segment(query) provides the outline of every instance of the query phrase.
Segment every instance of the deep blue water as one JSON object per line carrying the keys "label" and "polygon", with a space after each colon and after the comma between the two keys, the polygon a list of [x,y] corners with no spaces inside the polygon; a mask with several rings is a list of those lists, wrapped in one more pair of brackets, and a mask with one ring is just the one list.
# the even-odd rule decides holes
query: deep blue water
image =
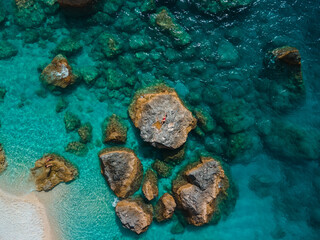
{"label": "deep blue water", "polygon": [[[0,26],[0,39],[12,43],[18,51],[17,55],[8,59],[0,60],[0,86],[7,90],[4,100],[0,103],[0,142],[4,145],[9,166],[0,176],[0,187],[13,192],[28,192],[34,189],[30,181],[29,170],[45,152],[58,152],[79,167],[79,178],[68,184],[60,184],[51,191],[39,194],[40,198],[50,198],[48,205],[50,220],[57,227],[55,231],[64,239],[211,239],[320,239],[320,171],[319,167],[320,145],[320,104],[320,30],[318,20],[320,13],[319,1],[276,1],[259,0],[246,7],[214,15],[205,15],[182,0],[169,8],[176,20],[191,35],[192,43],[183,49],[171,44],[171,39],[154,28],[149,22],[148,16],[141,15],[137,10],[141,1],[125,1],[120,9],[105,21],[93,21],[97,15],[77,18],[66,17],[59,9],[34,28],[39,35],[33,43],[26,43],[26,28],[17,24],[14,3],[2,0],[3,6],[9,14]],[[123,118],[129,128],[126,146],[134,149],[146,170],[158,156],[150,145],[143,142],[127,115],[127,109],[134,92],[144,86],[157,82],[157,80],[164,82],[175,89],[190,108],[204,108],[218,123],[215,131],[201,137],[194,130],[189,136],[186,145],[186,155],[183,166],[197,154],[208,152],[213,155],[218,155],[226,161],[238,193],[234,208],[215,225],[196,227],[186,226],[182,234],[172,234],[170,230],[177,220],[172,220],[162,224],[153,222],[147,232],[138,236],[123,228],[115,214],[113,204],[116,198],[101,175],[97,154],[104,146],[101,142],[102,135],[101,125],[105,118],[115,113]],[[63,121],[64,112],[56,113],[56,105],[61,97],[45,89],[39,80],[38,67],[48,64],[55,55],[52,51],[61,40],[71,35],[75,36],[83,47],[80,52],[67,58],[74,68],[96,66],[102,73],[95,86],[89,87],[82,83],[61,95],[69,102],[67,109],[80,117],[82,123],[89,122],[93,125],[93,141],[88,144],[89,152],[83,158],[64,151],[68,143],[78,139],[76,132],[67,133]],[[306,89],[306,96],[287,111],[276,110],[268,97],[274,89],[267,76],[261,77],[264,59],[268,50],[287,45],[293,46],[300,50],[302,61],[302,71]],[[243,133],[251,139],[251,146],[231,161],[225,154],[229,147],[227,133],[219,124],[217,111],[223,104],[239,100],[243,101],[241,111],[255,122]],[[104,32],[118,35],[123,45],[123,51],[116,58],[107,59],[100,54],[96,38]],[[120,72],[119,82],[133,77],[133,85],[112,89],[106,83],[108,68]],[[229,67],[219,66],[219,48],[226,43],[225,51],[232,47],[238,56]],[[130,39],[136,35],[143,36],[151,45],[145,49],[133,50],[129,47]],[[212,106],[204,89],[216,90],[222,94],[222,102]],[[171,179],[160,179],[159,184],[160,196],[171,187]],[[285,134],[273,139],[286,125],[294,128],[291,135]],[[176,166],[174,172],[178,171],[181,166]],[[263,135],[262,131],[267,131],[267,137]],[[45,96],[37,94],[41,90]],[[256,83],[265,86],[259,88]]]}

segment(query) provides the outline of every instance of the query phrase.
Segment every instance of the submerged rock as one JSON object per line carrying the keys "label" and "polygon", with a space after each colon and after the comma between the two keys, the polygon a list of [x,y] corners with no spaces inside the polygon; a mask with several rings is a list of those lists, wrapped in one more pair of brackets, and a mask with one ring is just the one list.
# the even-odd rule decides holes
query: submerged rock
{"label": "submerged rock", "polygon": [[158,85],[138,91],[129,107],[129,115],[135,126],[140,129],[140,135],[144,141],[151,143],[155,147],[162,148],[177,149],[185,143],[189,132],[196,127],[197,120],[193,117],[191,112],[186,108],[174,89],[168,87],[164,85]]}
{"label": "submerged rock", "polygon": [[5,153],[3,147],[1,143],[0,144],[0,173],[4,171],[6,169],[7,165]]}
{"label": "submerged rock", "polygon": [[89,14],[92,12],[94,4],[99,0],[58,0],[58,2],[60,6],[64,11],[67,15],[78,16]]}
{"label": "submerged rock", "polygon": [[105,143],[112,142],[121,143],[125,143],[127,138],[127,128],[122,122],[120,118],[115,114],[114,114],[103,124],[107,126],[105,126],[104,134],[103,138]]}
{"label": "submerged rock", "polygon": [[7,59],[15,56],[16,54],[17,56],[18,51],[15,46],[14,46],[10,43],[6,41],[2,40],[1,42],[0,40],[0,60],[3,59]]}
{"label": "submerged rock", "polygon": [[172,217],[176,207],[176,203],[174,199],[170,194],[166,193],[159,199],[155,207],[155,217],[158,222],[162,222],[162,221],[170,219]]}
{"label": "submerged rock", "polygon": [[173,190],[178,206],[184,210],[187,214],[187,219],[189,223],[198,226],[208,223],[217,209],[217,206],[225,195],[226,191],[229,187],[229,181],[224,172],[219,162],[211,157],[201,157],[200,162],[180,174],[173,182]]}
{"label": "submerged rock", "polygon": [[113,58],[118,55],[123,51],[123,44],[119,37],[116,35],[107,33],[103,33],[99,36],[98,41],[98,42],[100,49],[105,56],[105,57],[109,58]]}
{"label": "submerged rock", "polygon": [[206,13],[210,13],[215,14],[232,8],[237,7],[245,6],[254,1],[252,0],[226,0],[228,1],[220,0],[191,0],[191,2],[195,4],[198,8],[200,10]]}
{"label": "submerged rock", "polygon": [[36,186],[37,191],[48,191],[50,190],[61,182],[69,182],[76,178],[78,174],[78,172],[76,168],[64,158],[56,154],[45,154],[44,156],[35,162],[35,167],[31,169],[32,176],[35,180]]}
{"label": "submerged rock", "polygon": [[84,124],[78,129],[78,134],[80,137],[80,142],[85,143],[87,143],[91,141],[92,137],[92,126],[89,122]]}
{"label": "submerged rock", "polygon": [[283,47],[277,48],[272,51],[272,54],[280,61],[282,61],[288,64],[293,65],[300,66],[301,64],[301,56],[298,49],[289,46],[285,46]]}
{"label": "submerged rock", "polygon": [[5,94],[6,96],[7,91],[4,87],[0,87],[0,101],[4,100]]}
{"label": "submerged rock", "polygon": [[157,14],[152,15],[151,20],[152,24],[157,26],[171,37],[173,41],[176,45],[183,46],[188,44],[191,42],[191,38],[189,34],[184,30],[182,26],[181,26],[177,23],[176,22],[173,16],[167,8],[160,8]]}
{"label": "submerged rock", "polygon": [[124,199],[126,200],[119,201],[116,206],[115,210],[117,215],[122,223],[123,227],[124,227],[138,234],[140,234],[146,231],[152,222],[153,218],[153,212],[152,205],[148,205],[143,202],[142,200],[138,199]]}
{"label": "submerged rock", "polygon": [[65,127],[67,131],[68,132],[73,131],[79,128],[81,124],[81,122],[78,116],[74,114],[71,112],[67,111],[64,116],[64,119]]}
{"label": "submerged rock", "polygon": [[73,38],[65,38],[63,39],[62,39],[60,43],[59,43],[54,51],[55,54],[63,54],[64,56],[68,56],[68,57],[77,53],[82,49],[82,47],[79,41]]}
{"label": "submerged rock", "polygon": [[218,59],[217,66],[220,67],[231,67],[237,65],[237,64],[239,60],[239,54],[235,47],[228,41],[224,41],[220,43],[217,51],[218,55]]}
{"label": "submerged rock", "polygon": [[59,113],[66,109],[68,107],[68,103],[65,98],[61,97],[61,99],[60,97],[57,103],[56,108],[57,109],[55,109],[57,113]]}
{"label": "submerged rock", "polygon": [[196,109],[195,113],[196,119],[197,117],[199,127],[206,133],[211,132],[216,128],[216,124],[214,120],[209,114],[209,113],[201,109]]}
{"label": "submerged rock", "polygon": [[102,150],[99,154],[99,158],[100,160],[102,173],[111,188],[117,197],[121,198],[125,198],[131,195],[137,191],[140,187],[143,174],[143,170],[142,165],[139,159],[136,155],[132,150],[127,148],[120,147],[118,148],[106,148]]}
{"label": "submerged rock", "polygon": [[173,170],[172,166],[171,166],[164,162],[160,160],[156,160],[152,165],[152,167],[157,173],[159,177],[166,178],[170,176],[171,176],[172,168]]}
{"label": "submerged rock", "polygon": [[75,76],[72,72],[71,66],[69,64],[67,60],[63,55],[59,54],[52,61],[42,72],[40,77],[42,82],[46,85],[48,85],[49,89],[54,89],[55,87],[64,88],[65,88],[75,83]]}
{"label": "submerged rock", "polygon": [[70,142],[67,146],[65,150],[67,152],[69,152],[78,156],[84,156],[88,153],[88,149],[86,145],[85,144],[81,142],[76,141],[74,142]]}
{"label": "submerged rock", "polygon": [[158,187],[157,185],[158,181],[156,173],[150,169],[146,172],[146,174],[143,180],[142,187],[142,191],[147,200],[150,201],[157,197],[158,195]]}

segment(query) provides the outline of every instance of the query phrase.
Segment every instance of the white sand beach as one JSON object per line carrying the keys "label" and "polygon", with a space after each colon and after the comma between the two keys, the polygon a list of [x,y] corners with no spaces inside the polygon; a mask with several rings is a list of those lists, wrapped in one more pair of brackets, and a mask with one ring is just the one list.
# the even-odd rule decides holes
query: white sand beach
{"label": "white sand beach", "polygon": [[57,239],[53,234],[48,218],[45,207],[43,205],[39,200],[34,192],[28,194],[23,196],[17,196],[7,193],[0,189],[0,239],[7,240],[55,240]]}

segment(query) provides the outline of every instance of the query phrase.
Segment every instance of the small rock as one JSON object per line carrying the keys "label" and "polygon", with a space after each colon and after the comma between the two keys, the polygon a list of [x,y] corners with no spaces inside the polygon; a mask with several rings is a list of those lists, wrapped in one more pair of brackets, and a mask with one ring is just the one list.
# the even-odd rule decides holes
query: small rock
{"label": "small rock", "polygon": [[99,47],[100,47],[103,54],[108,58],[113,58],[121,53],[123,50],[122,42],[118,36],[116,35],[105,33],[103,33],[99,36],[98,41]]}
{"label": "small rock", "polygon": [[217,64],[218,67],[231,67],[237,65],[239,60],[239,56],[238,52],[234,46],[228,41],[224,41],[220,43],[220,44],[217,51],[218,53],[219,58]]}
{"label": "small rock", "polygon": [[66,38],[62,39],[60,43],[59,43],[54,51],[55,54],[61,54],[68,57],[77,53],[82,49],[82,47],[79,41],[75,39],[71,38]]}
{"label": "small rock", "polygon": [[35,167],[31,169],[32,176],[35,180],[36,186],[37,191],[49,191],[61,182],[69,182],[76,178],[78,174],[78,172],[76,168],[64,158],[56,154],[45,154],[44,156],[35,162]]}
{"label": "small rock", "polygon": [[143,175],[143,170],[141,162],[134,152],[130,149],[121,147],[117,148],[105,148],[99,153],[99,157],[101,165],[101,169],[102,173],[109,185],[111,189],[117,197],[121,198],[125,198],[131,195],[137,191],[140,187]]}
{"label": "small rock", "polygon": [[83,68],[80,69],[80,75],[82,79],[86,84],[90,86],[93,85],[100,75],[100,74],[99,70],[95,67],[91,66]]}
{"label": "small rock", "polygon": [[193,117],[191,112],[186,108],[174,89],[172,89],[164,85],[159,85],[150,87],[137,92],[134,97],[132,102],[129,107],[129,115],[135,126],[140,129],[140,135],[144,141],[149,142],[155,147],[161,148],[176,149],[183,145],[186,141],[189,132],[196,127],[197,120]]}
{"label": "small rock", "polygon": [[157,183],[158,181],[156,173],[150,169],[147,171],[142,184],[142,191],[147,200],[150,201],[157,197],[158,195],[158,188]]}
{"label": "small rock", "polygon": [[152,222],[153,218],[153,212],[152,205],[148,205],[143,202],[142,200],[126,199],[125,200],[119,201],[116,206],[115,210],[117,215],[122,223],[123,227],[124,227],[138,234],[140,234],[146,231]]}
{"label": "small rock", "polygon": [[64,99],[66,98],[61,97],[61,99],[60,97],[56,106],[56,109],[55,109],[57,113],[59,113],[66,109],[68,106],[68,102]]}
{"label": "small rock", "polygon": [[5,152],[1,143],[0,144],[0,173],[4,171],[6,169],[7,165],[7,163],[6,159]]}
{"label": "small rock", "polygon": [[294,65],[299,66],[301,65],[301,56],[298,49],[289,46],[285,46],[283,47],[277,48],[272,51],[272,53],[274,56],[276,58],[280,61],[284,62],[290,65]]}
{"label": "small rock", "polygon": [[88,153],[88,149],[86,145],[84,143],[75,141],[76,142],[70,142],[67,146],[65,150],[67,152],[69,152],[78,156],[84,156]]}
{"label": "small rock", "polygon": [[127,138],[127,127],[123,124],[121,120],[117,115],[113,114],[107,121],[105,121],[104,125],[106,125],[104,132],[104,134],[103,139],[104,137],[104,143],[112,142],[121,143],[125,143]]}
{"label": "small rock", "polygon": [[54,87],[65,88],[75,83],[75,76],[72,72],[71,66],[69,64],[66,58],[59,54],[52,61],[42,72],[40,77],[41,81],[51,89],[52,89],[56,88]]}
{"label": "small rock", "polygon": [[152,165],[152,167],[157,173],[159,177],[166,178],[170,176],[171,176],[172,168],[173,167],[169,165],[162,161],[158,160],[156,160]]}
{"label": "small rock", "polygon": [[87,143],[91,141],[92,137],[92,126],[89,122],[84,124],[78,129],[78,133],[80,137],[80,142],[85,143]]}
{"label": "small rock", "polygon": [[12,57],[16,55],[17,55],[18,51],[15,46],[10,43],[6,41],[2,40],[1,42],[0,40],[0,60],[3,59],[7,59]]}
{"label": "small rock", "polygon": [[68,132],[73,131],[79,128],[81,124],[81,122],[78,116],[74,114],[71,112],[67,111],[64,116],[64,119],[65,127],[67,131]]}
{"label": "small rock", "polygon": [[155,207],[155,217],[158,222],[162,222],[162,221],[170,219],[172,217],[176,207],[176,203],[174,199],[170,194],[166,193],[159,199]]}

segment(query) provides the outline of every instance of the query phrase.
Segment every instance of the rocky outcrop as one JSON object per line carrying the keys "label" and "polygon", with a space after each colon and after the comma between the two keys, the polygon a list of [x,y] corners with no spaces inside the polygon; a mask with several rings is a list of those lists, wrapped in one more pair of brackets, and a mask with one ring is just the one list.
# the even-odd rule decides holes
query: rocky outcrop
{"label": "rocky outcrop", "polygon": [[114,114],[104,123],[105,127],[104,133],[103,140],[105,143],[112,142],[121,143],[125,143],[127,138],[127,127],[123,124],[121,120],[117,115]]}
{"label": "rocky outcrop", "polygon": [[170,194],[166,193],[159,199],[155,207],[155,217],[158,222],[162,222],[162,221],[170,219],[172,217],[176,207],[176,203],[174,199]]}
{"label": "rocky outcrop", "polygon": [[35,181],[37,191],[49,191],[61,182],[69,182],[76,178],[78,174],[78,172],[76,168],[64,158],[56,154],[45,154],[44,156],[35,162],[35,167],[30,170]]}
{"label": "rocky outcrop", "polygon": [[129,114],[135,126],[140,129],[140,134],[143,140],[150,143],[154,146],[160,148],[177,149],[185,143],[189,132],[196,127],[197,120],[193,116],[191,112],[186,108],[174,89],[168,87],[164,85],[159,85],[147,88],[136,93],[134,98],[129,107]]}
{"label": "rocky outcrop", "polygon": [[2,145],[0,142],[0,173],[4,171],[7,166],[6,158],[4,150]]}
{"label": "rocky outcrop", "polygon": [[190,166],[175,179],[173,183],[173,190],[178,206],[184,210],[187,214],[187,219],[189,223],[198,226],[208,223],[215,212],[219,203],[224,196],[229,186],[229,182],[219,162],[211,157],[201,157],[200,162],[197,163]]}
{"label": "rocky outcrop", "polygon": [[101,170],[103,175],[111,188],[117,197],[121,198],[125,198],[131,195],[139,189],[140,187],[143,174],[143,170],[142,165],[139,159],[134,152],[130,149],[121,147],[122,148],[105,148],[99,153],[99,157],[101,165]]}
{"label": "rocky outcrop", "polygon": [[142,200],[138,199],[124,199],[126,200],[119,201],[116,206],[115,210],[117,215],[122,223],[123,227],[124,227],[138,234],[145,232],[148,228],[152,222],[153,216],[153,212],[152,205],[148,205],[143,202]]}
{"label": "rocky outcrop", "polygon": [[289,46],[285,46],[283,47],[277,48],[272,51],[272,53],[278,60],[288,64],[293,65],[300,66],[301,64],[301,56],[298,49]]}
{"label": "rocky outcrop", "polygon": [[61,88],[65,88],[75,83],[75,76],[72,72],[71,66],[69,64],[67,60],[64,56],[59,54],[52,61],[42,72],[41,75],[41,81],[51,89],[53,89],[57,87]]}
{"label": "rocky outcrop", "polygon": [[183,27],[176,23],[176,22],[173,16],[167,8],[160,8],[158,12],[158,13],[155,14],[151,16],[151,23],[156,26],[157,26],[167,34],[171,37],[175,45],[182,46],[189,44],[191,42],[191,38],[189,34],[185,31]]}
{"label": "rocky outcrop", "polygon": [[158,190],[157,181],[158,183],[157,175],[155,172],[150,169],[146,172],[146,174],[144,178],[142,187],[142,191],[147,200],[150,201],[157,197],[158,195]]}

